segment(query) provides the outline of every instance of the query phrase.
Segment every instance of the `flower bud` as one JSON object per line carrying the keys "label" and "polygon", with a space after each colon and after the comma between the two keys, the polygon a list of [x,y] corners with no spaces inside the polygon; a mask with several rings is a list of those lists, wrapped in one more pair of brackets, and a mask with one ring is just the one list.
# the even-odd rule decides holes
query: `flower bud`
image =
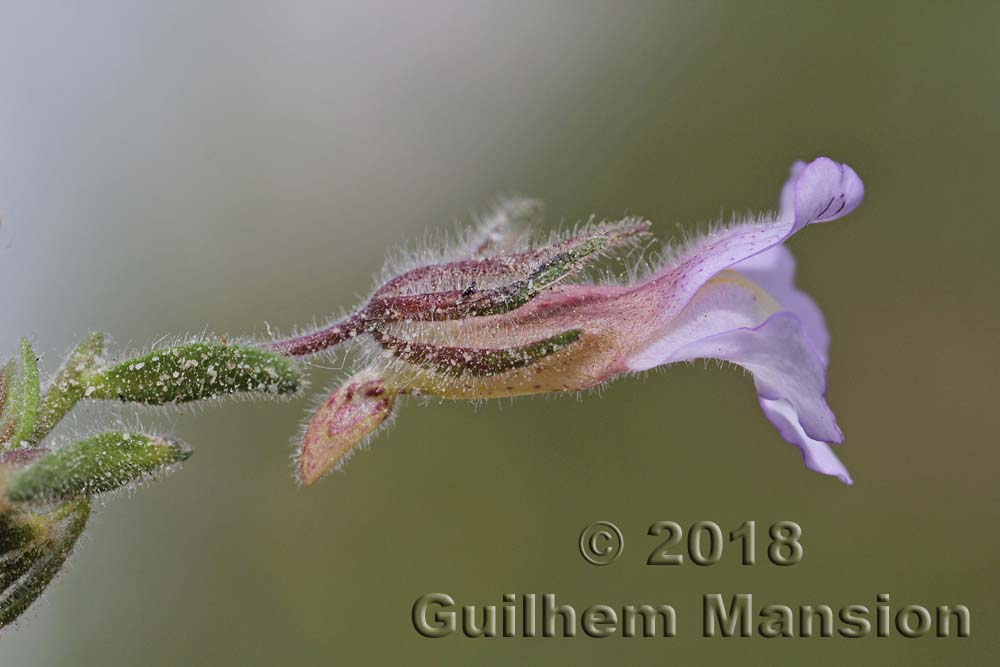
{"label": "flower bud", "polygon": [[26,466],[9,475],[4,486],[6,499],[14,503],[62,499],[110,491],[134,482],[150,478],[167,470],[190,456],[190,449],[186,446],[168,439],[127,432],[107,432],[45,454]]}
{"label": "flower bud", "polygon": [[198,342],[158,350],[122,363],[104,371],[92,378],[84,391],[84,396],[96,399],[115,399],[152,405],[189,402],[233,394],[248,393],[279,395],[295,393],[300,385],[300,373],[297,365],[289,359],[270,351],[250,346]]}

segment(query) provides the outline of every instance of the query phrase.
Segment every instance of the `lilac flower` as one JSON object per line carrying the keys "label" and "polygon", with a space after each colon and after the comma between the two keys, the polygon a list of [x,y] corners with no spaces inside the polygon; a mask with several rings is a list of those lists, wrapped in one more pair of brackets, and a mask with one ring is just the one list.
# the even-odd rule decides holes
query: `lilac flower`
{"label": "lilac flower", "polygon": [[357,311],[323,329],[272,344],[272,349],[291,356],[316,354],[351,339],[365,339],[363,367],[319,406],[306,429],[299,454],[299,478],[308,485],[341,463],[392,414],[399,396],[420,394],[449,399],[475,399],[591,389],[618,376],[703,357],[739,364],[753,375],[762,411],[787,441],[799,447],[808,468],[853,483],[828,443],[841,443],[844,437],[825,399],[829,336],[819,307],[793,284],[794,260],[783,243],[807,224],[832,221],[853,211],[863,199],[863,183],[850,167],[822,157],[808,164],[797,162],[781,194],[780,212],[715,229],[665,257],[643,275],[624,282],[586,282],[580,272],[600,255],[631,248],[648,236],[648,223],[635,219],[586,226],[576,234],[541,245],[526,245],[524,226],[538,212],[535,203],[518,200],[505,204],[446,257],[425,263],[387,279]]}

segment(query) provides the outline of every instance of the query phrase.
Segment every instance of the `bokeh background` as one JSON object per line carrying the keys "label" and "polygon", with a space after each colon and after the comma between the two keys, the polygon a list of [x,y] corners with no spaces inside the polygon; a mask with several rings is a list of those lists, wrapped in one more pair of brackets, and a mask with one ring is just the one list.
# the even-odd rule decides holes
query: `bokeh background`
{"label": "bokeh background", "polygon": [[[500,191],[545,198],[550,224],[631,213],[649,216],[661,238],[736,211],[772,209],[791,160],[825,154],[854,165],[867,184],[867,200],[848,220],[812,228],[793,240],[801,284],[822,304],[834,333],[829,398],[848,437],[840,453],[857,480],[853,488],[810,472],[759,412],[749,376],[700,363],[614,384],[602,396],[405,407],[392,430],[338,474],[309,489],[291,481],[289,442],[309,401],[274,404],[228,403],[216,409],[142,417],[194,444],[196,454],[180,473],[101,506],[69,569],[15,630],[0,637],[1,665],[637,664],[641,659],[690,664],[991,664],[997,647],[998,373],[997,150],[1000,146],[1000,7],[994,3],[580,2],[224,3],[4,2],[0,27],[0,347],[10,355],[19,335],[31,335],[51,370],[74,341],[93,329],[109,331],[122,347],[143,347],[161,336],[204,331],[246,335],[312,321],[356,302],[390,248],[466,219]],[[678,639],[427,640],[409,624],[413,599],[430,591],[448,592],[462,603],[497,603],[504,592],[551,592],[576,605],[669,602],[679,610]],[[972,609],[972,639],[699,639],[701,594],[753,592],[758,603],[874,604],[876,592],[891,593],[894,605],[964,603]],[[796,568],[741,567],[733,549],[716,567],[645,567],[649,523],[715,520],[728,530],[745,521],[797,520],[804,528],[805,558]],[[576,552],[580,528],[598,518],[616,521],[625,531],[626,553],[610,568],[589,567]],[[311,374],[317,392],[341,375],[318,367]],[[80,431],[102,411],[79,410]]]}

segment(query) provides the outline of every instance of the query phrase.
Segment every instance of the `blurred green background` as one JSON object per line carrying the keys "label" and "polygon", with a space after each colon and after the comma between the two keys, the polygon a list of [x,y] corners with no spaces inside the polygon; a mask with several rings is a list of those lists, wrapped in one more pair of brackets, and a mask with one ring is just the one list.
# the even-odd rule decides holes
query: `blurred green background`
{"label": "blurred green background", "polygon": [[[145,346],[163,334],[209,331],[242,335],[324,318],[366,293],[387,249],[466,219],[499,191],[546,199],[549,223],[632,213],[652,218],[661,239],[731,212],[773,208],[790,161],[825,154],[854,165],[867,185],[867,200],[848,220],[811,228],[790,243],[799,261],[799,283],[823,305],[833,336],[829,399],[848,438],[839,452],[857,481],[853,488],[811,472],[760,414],[749,376],[700,363],[615,383],[599,396],[405,407],[394,427],[340,473],[307,490],[291,481],[289,440],[309,403],[227,404],[216,409],[142,416],[195,445],[193,460],[171,478],[101,505],[68,570],[16,629],[0,637],[0,665],[636,664],[654,659],[682,664],[990,664],[998,646],[997,557],[998,370],[997,151],[1000,145],[1000,7],[996,3],[734,2],[278,3],[4,3],[0,31],[0,259],[2,350],[13,353],[18,335],[32,335],[51,370],[62,352],[91,329],[108,330],[122,346]],[[678,639],[430,640],[416,636],[409,619],[414,598],[431,591],[449,592],[461,603],[497,603],[504,592],[552,592],[581,609],[596,603],[670,602],[679,611]],[[971,639],[700,639],[701,594],[751,592],[759,603],[874,604],[876,592],[891,593],[894,605],[964,603],[973,611]],[[796,567],[740,566],[734,549],[716,567],[645,567],[649,523],[715,520],[727,531],[746,521],[796,520],[804,528],[805,559]],[[589,567],[576,551],[580,528],[597,519],[614,520],[626,534],[625,554],[611,567]],[[315,392],[336,382],[339,372],[316,368]],[[100,411],[87,405],[74,429],[101,423]]]}

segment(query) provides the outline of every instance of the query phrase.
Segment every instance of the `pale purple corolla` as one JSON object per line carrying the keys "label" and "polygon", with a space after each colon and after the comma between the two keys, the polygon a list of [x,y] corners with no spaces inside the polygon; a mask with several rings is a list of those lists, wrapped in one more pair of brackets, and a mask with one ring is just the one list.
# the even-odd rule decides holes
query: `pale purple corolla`
{"label": "pale purple corolla", "polygon": [[636,219],[584,226],[578,233],[542,244],[528,244],[523,224],[537,211],[532,201],[514,200],[498,207],[489,218],[446,255],[386,278],[362,307],[325,328],[271,344],[272,349],[295,357],[319,353],[350,339],[366,340],[363,367],[319,405],[303,436],[298,465],[299,478],[308,485],[338,466],[392,414],[399,396],[418,394],[450,399],[481,399],[550,392],[574,392],[596,387],[618,376],[700,358],[723,360],[743,367],[753,375],[761,408],[784,439],[800,448],[807,467],[852,484],[852,479],[829,445],[844,438],[825,399],[829,336],[821,311],[810,297],[794,287],[794,260],[783,242],[809,224],[835,220],[853,211],[863,199],[864,185],[853,169],[825,157],[808,163],[796,162],[781,194],[779,212],[716,228],[667,256],[639,277],[624,281],[583,282],[579,270],[601,254],[633,246],[648,235],[648,223]]}

